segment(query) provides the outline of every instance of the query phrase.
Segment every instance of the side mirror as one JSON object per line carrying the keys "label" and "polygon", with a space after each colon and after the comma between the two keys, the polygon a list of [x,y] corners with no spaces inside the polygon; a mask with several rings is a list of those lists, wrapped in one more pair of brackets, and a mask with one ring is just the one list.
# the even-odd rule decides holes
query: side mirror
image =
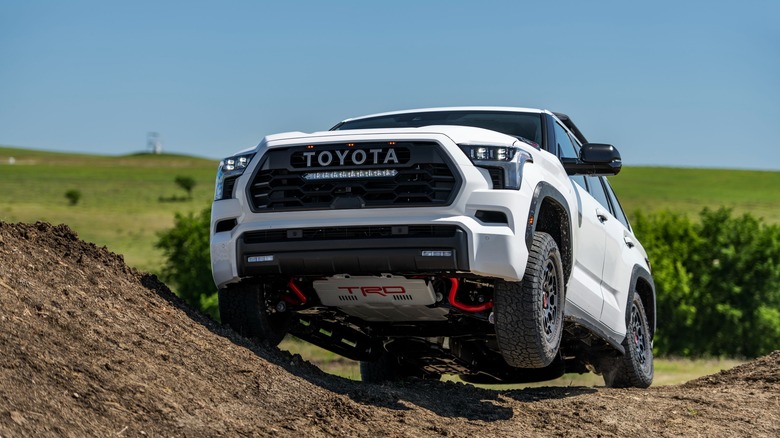
{"label": "side mirror", "polygon": [[587,143],[582,146],[579,159],[567,158],[562,159],[562,163],[568,175],[602,175],[606,176],[618,174],[622,167],[622,162],[620,154],[616,148],[612,145],[595,143]]}

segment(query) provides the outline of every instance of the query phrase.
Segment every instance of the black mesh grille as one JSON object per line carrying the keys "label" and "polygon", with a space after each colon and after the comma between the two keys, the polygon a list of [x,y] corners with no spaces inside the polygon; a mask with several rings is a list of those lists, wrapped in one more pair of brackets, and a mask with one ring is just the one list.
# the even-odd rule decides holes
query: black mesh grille
{"label": "black mesh grille", "polygon": [[442,225],[410,225],[408,226],[365,226],[343,227],[312,228],[294,229],[261,230],[248,232],[242,235],[243,241],[248,244],[294,241],[311,241],[357,239],[373,239],[448,237],[454,237],[458,229],[458,226]]}
{"label": "black mesh grille", "polygon": [[[249,189],[249,195],[254,211],[306,210],[319,209],[345,209],[447,205],[452,202],[460,184],[458,177],[436,143],[422,142],[388,142],[380,144],[374,143],[349,146],[343,144],[317,145],[316,149],[298,148],[277,149],[268,152],[255,174]],[[378,170],[395,172],[392,176],[322,179],[306,178],[307,174],[343,170]]]}
{"label": "black mesh grille", "polygon": [[236,181],[238,177],[231,177],[224,180],[223,186],[223,190],[221,199],[229,199],[233,198],[233,193]]}
{"label": "black mesh grille", "polygon": [[493,189],[502,189],[505,187],[504,176],[504,169],[497,167],[486,167],[490,175],[491,180],[493,185]]}

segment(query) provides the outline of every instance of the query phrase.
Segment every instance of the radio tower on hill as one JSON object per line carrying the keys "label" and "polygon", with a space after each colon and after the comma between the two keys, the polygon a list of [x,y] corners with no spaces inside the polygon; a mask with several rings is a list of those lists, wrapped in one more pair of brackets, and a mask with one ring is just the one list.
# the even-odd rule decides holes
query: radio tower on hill
{"label": "radio tower on hill", "polygon": [[147,149],[149,153],[156,154],[162,154],[162,141],[158,132],[148,132],[147,137]]}

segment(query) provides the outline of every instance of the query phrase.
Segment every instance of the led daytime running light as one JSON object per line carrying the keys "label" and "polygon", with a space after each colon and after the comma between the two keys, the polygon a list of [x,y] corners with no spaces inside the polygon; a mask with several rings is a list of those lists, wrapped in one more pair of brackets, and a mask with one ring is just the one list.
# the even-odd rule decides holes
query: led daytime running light
{"label": "led daytime running light", "polygon": [[369,169],[367,170],[349,170],[327,171],[307,173],[302,176],[306,181],[314,180],[345,179],[371,178],[390,177],[395,177],[398,173],[398,171],[394,169]]}
{"label": "led daytime running light", "polygon": [[233,171],[237,169],[243,169],[247,167],[249,163],[251,156],[242,155],[244,156],[231,157],[224,160],[223,170],[227,172]]}

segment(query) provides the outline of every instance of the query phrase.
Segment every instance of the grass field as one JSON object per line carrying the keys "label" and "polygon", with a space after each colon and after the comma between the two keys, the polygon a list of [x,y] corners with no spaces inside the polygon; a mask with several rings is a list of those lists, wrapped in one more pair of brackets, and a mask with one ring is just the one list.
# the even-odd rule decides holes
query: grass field
{"label": "grass field", "polygon": [[614,177],[610,177],[610,181],[618,195],[625,210],[631,217],[637,209],[647,213],[662,210],[670,210],[680,212],[693,217],[705,207],[716,208],[722,206],[732,208],[736,214],[750,213],[757,217],[764,218],[767,223],[780,223],[780,172],[712,169],[697,169],[642,167],[627,167]]}

